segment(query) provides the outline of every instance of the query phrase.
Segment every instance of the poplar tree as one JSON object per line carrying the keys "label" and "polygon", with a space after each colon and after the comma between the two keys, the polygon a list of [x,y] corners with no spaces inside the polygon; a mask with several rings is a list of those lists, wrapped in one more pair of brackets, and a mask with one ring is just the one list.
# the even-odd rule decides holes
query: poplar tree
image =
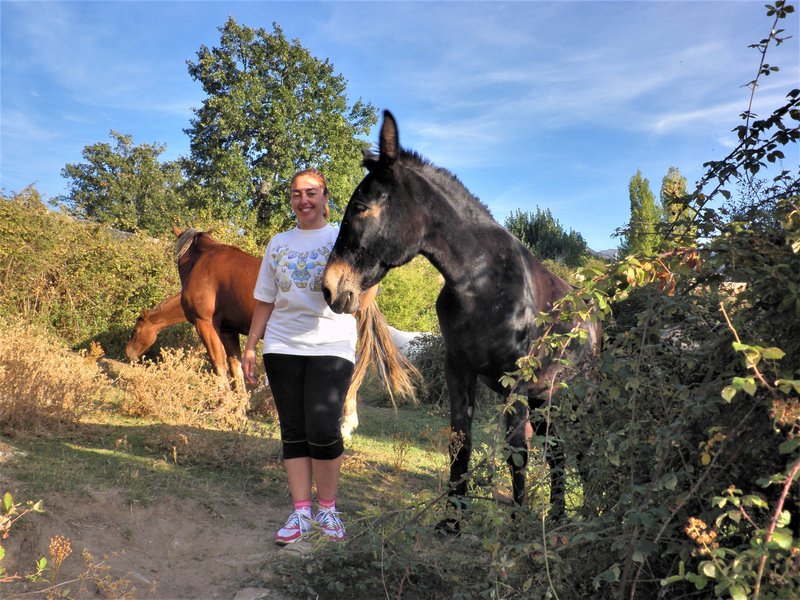
{"label": "poplar tree", "polygon": [[687,193],[687,181],[678,168],[671,166],[662,180],[660,198],[668,239],[681,246],[694,245],[696,236],[696,227],[691,223],[697,211],[688,206],[690,197]]}
{"label": "poplar tree", "polygon": [[654,195],[650,189],[649,181],[641,175],[641,171],[637,170],[636,174],[629,181],[630,220],[620,247],[621,255],[628,255],[637,253],[652,254],[657,251],[661,243],[661,210],[656,204]]}

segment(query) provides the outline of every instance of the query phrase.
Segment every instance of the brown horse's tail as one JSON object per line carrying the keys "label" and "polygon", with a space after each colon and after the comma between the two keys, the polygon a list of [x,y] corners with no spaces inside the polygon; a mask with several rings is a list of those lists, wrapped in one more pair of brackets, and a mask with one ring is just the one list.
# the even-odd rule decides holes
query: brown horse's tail
{"label": "brown horse's tail", "polygon": [[396,395],[412,400],[416,400],[415,381],[422,381],[422,376],[413,364],[397,347],[394,343],[386,320],[373,300],[367,307],[357,313],[358,341],[359,345],[356,362],[348,396],[356,395],[370,364],[374,365],[393,402]]}

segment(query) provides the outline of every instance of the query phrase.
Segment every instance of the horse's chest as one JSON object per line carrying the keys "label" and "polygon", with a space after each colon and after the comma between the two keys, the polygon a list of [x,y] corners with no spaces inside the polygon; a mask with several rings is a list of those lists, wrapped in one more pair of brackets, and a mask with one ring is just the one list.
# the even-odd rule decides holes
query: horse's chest
{"label": "horse's chest", "polygon": [[475,372],[490,376],[512,369],[517,359],[528,352],[535,328],[533,312],[525,301],[511,302],[499,295],[489,298],[455,296],[443,293],[437,304],[440,325],[448,352],[459,354],[460,360],[467,361]]}

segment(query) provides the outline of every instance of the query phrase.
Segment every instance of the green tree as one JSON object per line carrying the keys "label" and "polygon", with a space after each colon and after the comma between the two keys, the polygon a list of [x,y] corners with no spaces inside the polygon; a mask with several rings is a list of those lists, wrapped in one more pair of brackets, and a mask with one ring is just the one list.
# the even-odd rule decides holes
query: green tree
{"label": "green tree", "polygon": [[641,175],[641,171],[637,169],[636,174],[629,180],[630,220],[620,247],[620,254],[625,255],[637,253],[651,254],[657,251],[661,241],[660,231],[661,217],[661,212],[655,201],[655,197],[650,189],[649,181]]}
{"label": "green tree", "polygon": [[550,209],[541,210],[537,205],[535,213],[517,210],[506,218],[504,226],[525,245],[541,260],[550,259],[564,264],[571,267],[579,266],[588,253],[588,247],[581,234],[571,229],[568,233],[552,215]]}
{"label": "green tree", "polygon": [[133,145],[132,136],[111,130],[110,136],[115,142],[114,146],[101,142],[85,147],[82,154],[86,162],[66,165],[60,173],[68,180],[69,194],[56,200],[73,215],[105,224],[124,231],[144,230],[155,236],[163,234],[171,225],[176,216],[185,212],[186,208],[180,194],[180,189],[184,180],[177,162],[159,162],[158,158],[167,147],[157,144]]}
{"label": "green tree", "polygon": [[230,18],[222,28],[219,48],[200,47],[196,61],[187,63],[191,77],[201,83],[207,96],[186,131],[190,137],[191,159],[185,162],[187,175],[195,189],[203,188],[207,194],[195,194],[194,201],[205,203],[215,217],[245,224],[253,211],[260,226],[285,226],[291,218],[287,192],[290,179],[297,170],[311,167],[321,169],[327,177],[335,215],[347,201],[352,190],[363,175],[360,165],[361,151],[365,144],[361,139],[377,121],[376,108],[359,100],[350,106],[346,94],[346,79],[336,74],[330,61],[316,58],[296,40],[289,42],[278,25],[273,23],[273,32],[245,27]]}
{"label": "green tree", "polygon": [[695,245],[696,229],[692,224],[696,211],[687,205],[692,198],[687,192],[687,181],[678,168],[671,166],[662,180],[660,195],[661,208],[668,238],[681,246]]}

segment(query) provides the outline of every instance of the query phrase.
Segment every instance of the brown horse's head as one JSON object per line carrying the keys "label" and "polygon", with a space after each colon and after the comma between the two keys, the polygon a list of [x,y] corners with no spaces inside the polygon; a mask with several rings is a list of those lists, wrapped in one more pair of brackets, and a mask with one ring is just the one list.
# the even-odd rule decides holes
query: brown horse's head
{"label": "brown horse's head", "polygon": [[132,361],[138,360],[155,342],[157,335],[157,330],[148,319],[149,313],[148,309],[142,309],[140,316],[137,319],[134,330],[126,346],[125,351],[127,357]]}

